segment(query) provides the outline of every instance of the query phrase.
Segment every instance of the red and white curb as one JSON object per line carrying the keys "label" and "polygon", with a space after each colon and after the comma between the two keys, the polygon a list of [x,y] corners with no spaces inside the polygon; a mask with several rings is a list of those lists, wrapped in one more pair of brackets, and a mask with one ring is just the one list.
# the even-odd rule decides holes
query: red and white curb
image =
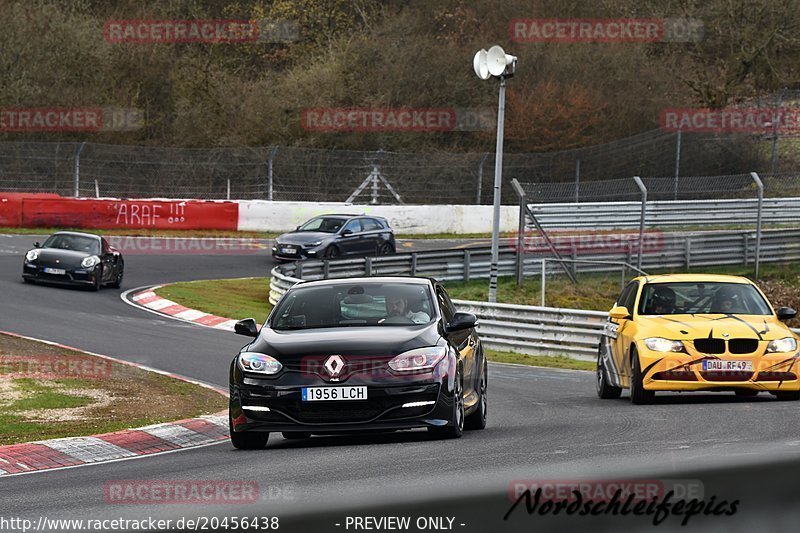
{"label": "red and white curb", "polygon": [[0,476],[104,462],[148,455],[211,444],[228,439],[229,435],[227,413],[212,415],[132,429],[111,433],[85,437],[72,437],[0,446]]}
{"label": "red and white curb", "polygon": [[154,292],[163,285],[160,285],[145,289],[134,289],[132,294],[128,299],[128,292],[120,295],[124,301],[153,312],[184,321],[208,327],[229,331],[234,331],[235,320],[225,317],[221,317],[186,307],[159,296]]}
{"label": "red and white curb", "polygon": [[[39,471],[82,466],[92,464],[129,459],[214,444],[229,439],[228,414],[223,411],[215,414],[92,436],[71,437],[0,446],[0,477],[24,474]],[[3,334],[83,353],[103,359],[153,372],[210,389],[227,397],[227,392],[215,386],[143,365],[83,350],[63,344],[0,330]]]}

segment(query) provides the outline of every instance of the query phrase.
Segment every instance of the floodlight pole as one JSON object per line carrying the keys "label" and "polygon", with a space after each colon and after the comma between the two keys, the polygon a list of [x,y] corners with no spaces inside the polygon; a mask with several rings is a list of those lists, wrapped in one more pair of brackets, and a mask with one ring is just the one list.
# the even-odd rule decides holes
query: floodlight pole
{"label": "floodlight pole", "polygon": [[499,233],[502,175],[503,150],[504,115],[505,97],[505,76],[501,75],[500,77],[498,111],[497,122],[497,136],[496,147],[494,191],[493,216],[491,254],[490,277],[488,300],[491,304],[496,301],[499,255]]}

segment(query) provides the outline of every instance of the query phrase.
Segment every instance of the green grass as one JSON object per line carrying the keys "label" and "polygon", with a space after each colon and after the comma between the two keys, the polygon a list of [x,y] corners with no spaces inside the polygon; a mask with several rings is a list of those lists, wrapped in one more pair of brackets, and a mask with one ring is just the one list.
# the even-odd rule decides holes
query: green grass
{"label": "green grass", "polygon": [[184,282],[172,284],[156,290],[157,295],[190,308],[197,309],[214,315],[237,319],[253,317],[260,323],[264,321],[272,308],[269,302],[269,278],[240,278],[236,279]]}
{"label": "green grass", "polygon": [[552,368],[594,371],[596,363],[592,361],[588,361],[578,360],[559,355],[528,355],[509,352],[503,352],[492,350],[486,350],[489,361],[495,362],[521,364],[525,365]]}
{"label": "green grass", "polygon": [[11,411],[15,411],[37,409],[56,409],[80,407],[90,404],[93,400],[88,397],[67,394],[55,388],[38,384],[35,380],[26,378],[27,379],[12,379],[13,386],[26,391],[27,396],[11,403],[5,408]]}

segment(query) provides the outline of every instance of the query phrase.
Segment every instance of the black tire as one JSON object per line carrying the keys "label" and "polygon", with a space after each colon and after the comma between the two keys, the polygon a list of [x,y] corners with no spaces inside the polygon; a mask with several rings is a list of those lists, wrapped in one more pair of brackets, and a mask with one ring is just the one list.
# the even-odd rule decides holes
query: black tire
{"label": "black tire", "polygon": [[282,438],[289,440],[295,440],[306,439],[311,437],[311,432],[282,432]]}
{"label": "black tire", "polygon": [[643,378],[638,355],[634,349],[632,349],[632,361],[631,392],[631,403],[639,405],[652,403],[655,396],[655,392],[644,389],[643,384]]}
{"label": "black tire", "polygon": [[746,398],[750,398],[754,397],[758,395],[759,391],[755,390],[747,389],[737,389],[739,390],[735,390],[735,395],[738,397]]}
{"label": "black tire", "polygon": [[326,249],[325,258],[330,259],[336,259],[340,257],[341,253],[339,249],[335,245],[331,245]]}
{"label": "black tire", "polygon": [[124,275],[124,266],[121,266],[115,279],[110,285],[110,287],[117,289],[121,287]]}
{"label": "black tire", "polygon": [[782,401],[795,401],[800,400],[800,391],[779,391],[774,393],[777,400]]}
{"label": "black tire", "polygon": [[454,396],[453,410],[451,423],[443,427],[432,427],[428,430],[439,439],[455,439],[460,438],[463,434],[465,417],[464,416],[463,383],[463,375],[460,367],[456,376]]}
{"label": "black tire", "polygon": [[474,412],[465,418],[464,428],[468,430],[481,430],[485,429],[487,421],[488,401],[487,391],[488,389],[488,365],[484,357],[481,374],[481,378],[479,388],[478,409]]}
{"label": "black tire", "polygon": [[602,339],[598,351],[597,365],[596,372],[596,388],[597,394],[600,399],[616,399],[621,397],[622,388],[611,385],[608,381],[605,369],[603,363],[603,354],[604,342]]}
{"label": "black tire", "polygon": [[229,417],[229,430],[231,442],[235,449],[247,450],[264,449],[267,443],[269,436],[269,432],[234,432]]}
{"label": "black tire", "polygon": [[378,255],[387,255],[394,254],[395,250],[393,246],[389,243],[383,243],[385,244],[381,245],[378,251]]}
{"label": "black tire", "polygon": [[95,276],[95,280],[91,288],[92,291],[96,292],[100,290],[102,284],[102,280],[103,274],[102,268],[101,267],[98,271],[97,275]]}
{"label": "black tire", "polygon": [[30,278],[23,278],[24,283],[29,284],[34,284],[34,280]]}

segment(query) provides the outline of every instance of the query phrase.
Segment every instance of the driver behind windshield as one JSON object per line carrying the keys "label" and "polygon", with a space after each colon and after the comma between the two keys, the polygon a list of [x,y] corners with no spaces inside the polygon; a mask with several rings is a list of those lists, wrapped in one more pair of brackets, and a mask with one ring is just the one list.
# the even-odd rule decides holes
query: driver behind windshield
{"label": "driver behind windshield", "polygon": [[669,287],[657,287],[652,296],[650,303],[653,314],[662,315],[672,314],[675,310],[676,296],[675,292]]}
{"label": "driver behind windshield", "polygon": [[426,323],[430,321],[428,314],[422,311],[416,312],[410,309],[407,298],[403,295],[390,293],[386,295],[385,300],[386,309],[387,313],[386,318],[399,317],[407,318],[418,324]]}

